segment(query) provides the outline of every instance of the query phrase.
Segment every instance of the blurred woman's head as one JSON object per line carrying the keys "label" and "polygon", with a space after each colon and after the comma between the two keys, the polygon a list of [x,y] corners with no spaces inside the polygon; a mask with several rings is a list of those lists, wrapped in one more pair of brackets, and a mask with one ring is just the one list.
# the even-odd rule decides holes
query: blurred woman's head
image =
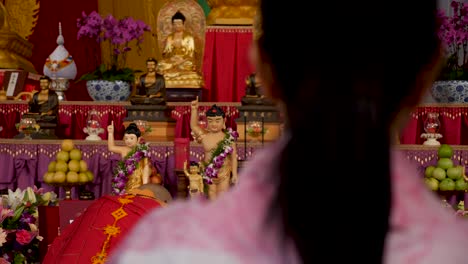
{"label": "blurred woman's head", "polygon": [[[356,108],[365,103],[374,104],[381,101],[383,104],[375,105],[377,113],[387,114],[393,117],[403,107],[412,107],[417,104],[424,89],[432,84],[438,69],[433,67],[439,61],[439,43],[436,33],[437,24],[435,15],[436,1],[413,1],[401,5],[372,1],[321,1],[312,4],[312,8],[299,8],[297,4],[290,4],[283,1],[263,0],[260,4],[260,32],[257,37],[259,52],[256,68],[272,95],[286,103],[287,109],[296,110],[305,106],[318,103],[328,106],[343,102],[354,102]],[[383,116],[387,122],[393,119]],[[328,13],[323,17],[320,13]]]}
{"label": "blurred woman's head", "polygon": [[[278,164],[279,178],[275,178],[278,188],[277,196],[271,205],[272,219],[280,219],[286,239],[292,238],[304,263],[326,258],[329,263],[356,260],[365,263],[377,263],[382,261],[384,244],[389,225],[391,202],[391,147],[392,131],[399,116],[409,115],[409,111],[418,104],[425,90],[431,86],[439,71],[440,51],[439,41],[436,32],[436,0],[407,1],[403,3],[383,1],[315,1],[309,3],[313,8],[303,8],[302,3],[264,0],[260,2],[259,25],[256,32],[253,56],[256,70],[262,80],[264,89],[269,91],[268,95],[278,100],[285,112],[288,142],[280,156]],[[345,254],[326,255],[330,248],[347,249]],[[364,205],[372,199],[380,202],[378,207],[370,208]],[[341,219],[342,223],[332,225],[329,219]],[[294,173],[298,168],[302,169],[300,174]],[[306,213],[314,210],[318,215]],[[356,243],[358,236],[363,243]]]}

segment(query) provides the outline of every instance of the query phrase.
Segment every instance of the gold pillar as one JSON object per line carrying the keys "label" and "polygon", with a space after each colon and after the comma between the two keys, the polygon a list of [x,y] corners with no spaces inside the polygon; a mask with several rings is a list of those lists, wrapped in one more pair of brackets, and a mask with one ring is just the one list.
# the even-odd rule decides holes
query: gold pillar
{"label": "gold pillar", "polygon": [[[140,55],[138,54],[136,45],[132,42],[131,50],[127,57],[127,66],[133,69],[139,69],[146,72],[146,67],[145,62],[148,57],[153,57],[159,59],[159,47],[157,41],[156,28],[157,30],[157,19],[158,13],[161,8],[168,0],[99,0],[98,4],[99,8],[99,13],[104,17],[111,14],[118,19],[129,16],[135,19],[141,20],[148,24],[151,28],[151,32],[145,32],[143,43],[140,45],[142,49]],[[101,46],[102,54],[102,58],[103,62],[109,61],[109,45],[104,44]]]}

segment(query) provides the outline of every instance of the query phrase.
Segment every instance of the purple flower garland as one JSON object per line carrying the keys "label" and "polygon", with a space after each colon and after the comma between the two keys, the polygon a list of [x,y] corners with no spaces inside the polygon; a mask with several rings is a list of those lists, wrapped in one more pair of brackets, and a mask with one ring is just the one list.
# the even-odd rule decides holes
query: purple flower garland
{"label": "purple flower garland", "polygon": [[123,160],[119,161],[116,168],[114,173],[114,177],[112,181],[112,189],[114,195],[118,195],[125,194],[125,187],[130,175],[138,168],[140,161],[144,158],[150,158],[149,147],[147,143],[145,144],[140,144],[135,147]]}
{"label": "purple flower garland", "polygon": [[219,143],[217,148],[213,152],[210,161],[205,165],[205,169],[203,174],[203,178],[207,184],[212,184],[212,179],[217,178],[219,170],[224,163],[226,157],[233,152],[232,144],[236,141],[239,135],[237,131],[233,131],[232,128],[228,128],[226,132],[225,131],[225,136],[223,140]]}

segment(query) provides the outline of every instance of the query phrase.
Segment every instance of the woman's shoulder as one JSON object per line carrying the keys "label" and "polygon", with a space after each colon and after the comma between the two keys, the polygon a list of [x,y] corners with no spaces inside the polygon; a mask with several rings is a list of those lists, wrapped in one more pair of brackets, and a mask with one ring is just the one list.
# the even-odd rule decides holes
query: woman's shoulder
{"label": "woman's shoulder", "polygon": [[392,208],[390,222],[390,230],[387,240],[386,263],[423,263],[427,264],[438,263],[467,263],[463,248],[468,242],[468,221],[456,215],[452,208],[444,206],[440,197],[426,186],[424,182],[424,177],[411,160],[396,149],[392,154],[393,161],[392,172]]}

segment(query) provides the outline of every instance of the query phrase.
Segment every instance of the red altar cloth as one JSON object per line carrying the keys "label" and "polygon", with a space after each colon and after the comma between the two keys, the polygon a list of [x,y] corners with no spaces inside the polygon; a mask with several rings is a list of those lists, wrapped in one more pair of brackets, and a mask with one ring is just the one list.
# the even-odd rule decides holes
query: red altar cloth
{"label": "red altar cloth", "polygon": [[424,128],[424,122],[429,112],[434,112],[439,113],[439,120],[441,124],[439,132],[443,136],[438,142],[454,145],[468,145],[468,105],[464,104],[431,104],[418,106],[416,110],[412,112],[407,124],[405,128],[400,133],[400,144],[421,144],[426,140],[420,137],[422,133],[425,133]]}
{"label": "red altar cloth", "polygon": [[86,120],[88,117],[88,112],[92,109],[97,110],[101,119],[101,127],[105,131],[99,135],[103,140],[107,140],[107,127],[113,120],[115,127],[115,139],[122,139],[125,129],[123,122],[127,115],[127,111],[124,106],[129,105],[129,102],[105,102],[101,101],[81,102],[71,101],[73,102],[61,102],[59,108],[59,122],[63,125],[58,131],[57,136],[60,138],[85,139],[89,134],[84,133],[83,129],[86,125]]}
{"label": "red altar cloth", "polygon": [[[123,138],[124,130],[123,121],[127,115],[127,111],[124,106],[131,104],[128,102],[116,102],[78,101],[64,101],[59,103],[59,125],[56,130],[56,135],[60,138],[85,139],[88,135],[82,131],[86,124],[86,120],[88,116],[88,112],[92,109],[98,110],[101,121],[101,126],[105,131],[99,135],[103,140],[107,140],[107,127],[113,120],[115,127],[115,138],[119,140]],[[23,114],[28,113],[28,103],[24,101],[5,101],[0,104],[0,125],[3,128],[0,132],[0,138],[12,138],[19,133],[15,126],[20,120]]]}

